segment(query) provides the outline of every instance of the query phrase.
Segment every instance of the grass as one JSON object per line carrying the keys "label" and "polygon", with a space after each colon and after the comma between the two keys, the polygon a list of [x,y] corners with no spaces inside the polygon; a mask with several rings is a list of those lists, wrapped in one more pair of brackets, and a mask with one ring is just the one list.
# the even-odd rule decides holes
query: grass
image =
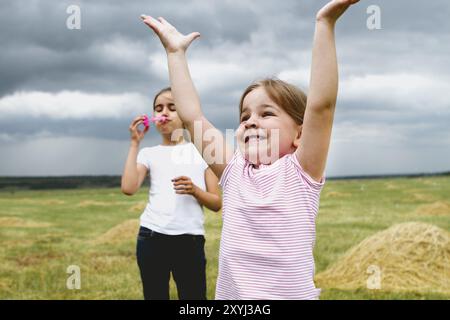
{"label": "grass", "polygon": [[[143,187],[138,194],[132,197],[123,196],[118,189],[91,189],[0,192],[0,299],[142,299],[141,285],[135,257],[135,233],[124,234],[123,238],[111,243],[97,243],[93,240],[124,221],[138,218],[147,199],[147,190]],[[320,209],[317,224],[317,237],[315,250],[316,272],[323,271],[342,254],[365,238],[394,224],[410,221],[416,221],[430,223],[450,231],[450,215],[425,215],[418,211],[421,206],[441,202],[448,202],[450,191],[450,177],[434,177],[430,178],[412,178],[328,181],[322,193]],[[221,225],[221,215],[206,210],[207,293],[208,299],[213,299],[217,274],[217,264]],[[449,299],[450,297],[434,293],[409,292],[405,293],[377,291],[364,289],[350,291],[322,288],[321,299]],[[81,270],[81,290],[68,290],[65,283],[70,275],[66,272],[69,265],[78,265]],[[171,285],[171,299],[177,299],[176,289],[172,280]]]}

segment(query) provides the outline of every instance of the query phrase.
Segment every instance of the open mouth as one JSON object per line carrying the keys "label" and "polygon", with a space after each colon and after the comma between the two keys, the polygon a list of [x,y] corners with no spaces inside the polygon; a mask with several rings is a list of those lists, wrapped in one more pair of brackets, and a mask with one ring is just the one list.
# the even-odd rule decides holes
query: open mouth
{"label": "open mouth", "polygon": [[244,143],[253,142],[258,142],[265,139],[265,137],[264,136],[256,135],[250,135],[246,137],[245,136]]}

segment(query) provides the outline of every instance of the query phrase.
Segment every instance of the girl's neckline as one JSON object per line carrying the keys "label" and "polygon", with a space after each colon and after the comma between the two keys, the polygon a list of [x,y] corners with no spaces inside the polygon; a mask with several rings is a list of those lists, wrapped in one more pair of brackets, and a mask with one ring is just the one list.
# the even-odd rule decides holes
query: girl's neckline
{"label": "girl's neckline", "polygon": [[274,168],[277,168],[284,157],[289,156],[289,154],[287,154],[282,157],[279,158],[274,162],[270,164],[261,164],[257,167],[253,164],[249,162],[249,166],[251,171],[253,174],[257,174],[262,171],[265,172]]}
{"label": "girl's neckline", "polygon": [[180,143],[172,145],[166,145],[160,144],[157,146],[162,147],[173,147],[185,145],[190,143],[187,141],[182,142],[184,143]]}

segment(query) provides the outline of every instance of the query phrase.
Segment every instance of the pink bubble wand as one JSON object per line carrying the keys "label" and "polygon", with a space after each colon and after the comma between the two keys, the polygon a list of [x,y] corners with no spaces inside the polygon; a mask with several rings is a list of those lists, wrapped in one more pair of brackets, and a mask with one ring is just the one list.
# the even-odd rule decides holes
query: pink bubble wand
{"label": "pink bubble wand", "polygon": [[144,117],[143,123],[146,128],[150,126],[150,122],[156,123],[157,122],[164,123],[168,121],[168,119],[165,115],[153,117],[149,118],[146,114]]}

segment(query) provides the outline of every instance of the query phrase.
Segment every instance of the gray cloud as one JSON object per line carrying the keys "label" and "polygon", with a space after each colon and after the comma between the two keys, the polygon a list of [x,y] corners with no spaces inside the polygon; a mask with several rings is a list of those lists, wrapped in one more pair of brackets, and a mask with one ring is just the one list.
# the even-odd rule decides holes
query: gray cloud
{"label": "gray cloud", "polygon": [[[38,91],[56,93],[63,91],[79,91],[87,93],[119,94],[133,91],[151,99],[154,92],[168,84],[165,61],[158,60],[158,55],[163,55],[163,49],[154,35],[138,18],[141,13],[164,16],[183,32],[200,31],[202,36],[187,53],[207,117],[222,130],[237,127],[237,107],[240,95],[246,86],[258,77],[290,73],[293,82],[307,88],[315,13],[327,1],[255,1],[205,1],[201,0],[179,1],[131,1],[126,3],[107,1],[11,1],[0,2],[0,36],[2,43],[0,54],[0,99],[20,91]],[[363,0],[348,13],[337,26],[337,44],[340,67],[341,89],[335,120],[335,132],[329,168],[335,175],[352,173],[344,150],[360,153],[369,162],[358,166],[359,173],[390,172],[406,168],[410,170],[441,170],[443,164],[431,158],[449,157],[442,149],[450,149],[448,126],[450,119],[448,93],[443,83],[450,83],[450,36],[449,1],[378,1],[367,3]],[[105,173],[96,162],[96,145],[105,140],[125,146],[128,136],[127,127],[133,116],[119,119],[57,120],[37,118],[25,123],[22,117],[2,118],[0,110],[0,174],[20,174],[23,164],[14,160],[28,150],[36,151],[31,146],[35,140],[41,149],[52,150],[52,143],[57,143],[60,154],[71,154],[69,143],[89,142],[92,161],[71,168],[80,173]],[[358,87],[350,90],[344,84],[352,84],[351,79],[359,76],[362,88],[368,83],[367,76],[385,76],[386,82],[400,74],[406,74],[405,83],[379,84],[384,92],[374,92],[373,87],[367,87],[358,94]],[[366,27],[366,9],[369,4],[379,5],[382,11],[382,30],[369,31]],[[81,6],[82,30],[68,30],[65,25],[67,17],[66,8],[73,4]],[[108,173],[120,173],[121,161],[106,164]],[[414,155],[416,165],[406,165],[392,159],[408,159],[407,155]],[[376,164],[387,163],[375,171],[370,161],[375,155],[383,158]],[[40,168],[23,174],[43,173],[47,170],[43,161]],[[412,86],[408,81],[417,80],[420,87]],[[361,138],[354,135],[369,128]],[[60,143],[55,138],[68,139],[66,143]],[[401,88],[416,88],[406,93]],[[422,151],[427,148],[427,157]]]}

